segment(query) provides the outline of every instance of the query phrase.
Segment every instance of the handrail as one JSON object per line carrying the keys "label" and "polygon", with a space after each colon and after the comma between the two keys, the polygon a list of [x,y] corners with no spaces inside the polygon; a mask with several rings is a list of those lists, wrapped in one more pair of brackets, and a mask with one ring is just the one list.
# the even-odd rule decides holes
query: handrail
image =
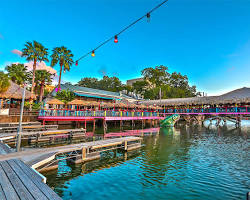
{"label": "handrail", "polygon": [[101,110],[81,110],[59,109],[41,109],[39,112],[39,117],[44,116],[44,117],[48,116],[73,117],[153,117],[164,116],[168,114],[227,114],[246,113],[250,114],[250,107],[246,106],[245,107],[239,106],[241,107],[222,107],[200,108],[167,108],[155,111],[135,110],[136,109],[128,110],[107,110],[109,109]]}
{"label": "handrail", "polygon": [[143,111],[145,112],[137,111],[133,112],[129,111],[116,111],[102,110],[98,111],[88,110],[84,111],[76,110],[65,110],[41,109],[39,112],[39,116],[46,117],[157,117],[159,116],[159,112],[149,112]]}

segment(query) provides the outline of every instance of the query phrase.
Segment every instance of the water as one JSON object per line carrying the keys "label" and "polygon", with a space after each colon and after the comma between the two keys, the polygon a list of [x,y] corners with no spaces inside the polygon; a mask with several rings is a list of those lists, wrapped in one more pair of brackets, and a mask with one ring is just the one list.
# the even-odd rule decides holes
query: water
{"label": "water", "polygon": [[237,130],[225,131],[227,130],[210,130],[200,127],[189,127],[183,126],[176,129],[162,129],[159,134],[145,136],[143,142],[144,146],[139,150],[130,153],[116,152],[108,152],[103,154],[101,160],[91,162],[77,165],[71,165],[65,161],[61,162],[58,170],[49,172],[44,174],[47,178],[47,183],[64,199],[75,199],[102,200],[106,199],[123,200],[131,199],[142,200],[167,199],[173,200],[184,199],[189,200],[200,199],[204,200],[239,199],[246,199],[246,194],[250,189],[250,158],[249,153],[250,147],[249,132]]}

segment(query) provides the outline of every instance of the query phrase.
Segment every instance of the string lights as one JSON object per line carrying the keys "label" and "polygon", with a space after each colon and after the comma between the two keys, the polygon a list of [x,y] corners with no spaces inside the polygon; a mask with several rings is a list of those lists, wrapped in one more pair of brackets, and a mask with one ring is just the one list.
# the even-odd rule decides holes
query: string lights
{"label": "string lights", "polygon": [[168,2],[168,0],[165,0],[159,4],[152,9],[144,15],[133,22],[127,26],[119,32],[113,36],[103,42],[98,46],[89,52],[85,54],[75,61],[75,65],[78,66],[78,62],[90,54],[91,54],[92,57],[95,57],[95,51],[107,43],[114,39],[114,43],[118,43],[118,36],[134,25],[140,21],[144,18],[146,18],[148,23],[149,21],[150,23],[151,13],[153,12],[163,5],[164,4]]}
{"label": "string lights", "polygon": [[118,43],[118,38],[116,34],[115,36],[114,43]]}

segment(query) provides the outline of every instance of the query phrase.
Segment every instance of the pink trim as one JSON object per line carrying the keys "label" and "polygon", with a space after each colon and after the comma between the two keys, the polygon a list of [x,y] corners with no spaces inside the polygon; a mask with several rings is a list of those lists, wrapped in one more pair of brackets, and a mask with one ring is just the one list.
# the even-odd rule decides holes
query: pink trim
{"label": "pink trim", "polygon": [[50,121],[81,121],[90,120],[99,119],[103,119],[107,121],[126,120],[135,120],[152,119],[164,119],[164,117],[66,117],[50,116],[39,116],[38,118],[39,120]]}

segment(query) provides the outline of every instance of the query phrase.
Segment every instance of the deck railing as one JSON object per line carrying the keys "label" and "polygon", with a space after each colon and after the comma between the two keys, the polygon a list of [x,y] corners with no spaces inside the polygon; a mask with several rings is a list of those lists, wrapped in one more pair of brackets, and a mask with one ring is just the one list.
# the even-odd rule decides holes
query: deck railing
{"label": "deck railing", "polygon": [[41,109],[38,116],[43,117],[88,117],[156,117],[160,116],[160,113],[159,112],[139,111],[119,111],[101,110],[97,111],[89,110],[69,110],[51,109]]}
{"label": "deck railing", "polygon": [[111,110],[100,110],[96,111],[92,110],[80,110],[58,109],[41,109],[39,112],[39,116],[42,117],[162,117],[171,114],[250,114],[250,107],[218,107],[210,108],[212,107],[208,108],[177,108],[165,109],[154,111],[145,111],[139,110],[135,111],[127,110],[129,111]]}
{"label": "deck railing", "polygon": [[249,113],[250,115],[250,107],[213,107],[211,108],[175,108],[167,109],[163,110],[166,111],[163,113],[170,114],[170,113],[172,114],[176,113],[183,114],[187,113],[188,114],[223,114],[227,114],[240,113],[238,114],[245,113]]}

